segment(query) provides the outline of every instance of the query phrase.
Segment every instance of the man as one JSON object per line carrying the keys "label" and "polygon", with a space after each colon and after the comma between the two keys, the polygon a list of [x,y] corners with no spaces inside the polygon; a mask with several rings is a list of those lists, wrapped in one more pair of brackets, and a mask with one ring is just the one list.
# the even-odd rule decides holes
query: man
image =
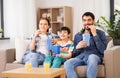
{"label": "man", "polygon": [[[64,66],[66,70],[67,78],[78,78],[78,77],[75,71],[75,67],[85,65],[87,65],[87,73],[86,71],[87,78],[96,78],[98,70],[98,64],[101,64],[102,62],[103,55],[104,53],[105,48],[106,50],[107,42],[106,37],[104,32],[100,30],[96,29],[95,25],[94,27],[95,18],[94,14],[90,12],[87,12],[83,14],[82,19],[83,24],[84,28],[81,32],[78,32],[75,36],[74,41],[74,45],[75,47],[73,53],[73,57],[74,57],[76,58],[72,58],[68,60],[64,63]],[[90,39],[89,43],[83,39],[83,34],[88,34],[90,35]]]}

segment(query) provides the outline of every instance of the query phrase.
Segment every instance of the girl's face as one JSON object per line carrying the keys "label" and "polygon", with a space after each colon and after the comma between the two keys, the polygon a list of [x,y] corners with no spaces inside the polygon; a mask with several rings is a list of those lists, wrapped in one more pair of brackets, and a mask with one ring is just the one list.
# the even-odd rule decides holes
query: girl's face
{"label": "girl's face", "polygon": [[68,39],[70,36],[66,30],[62,30],[60,33],[60,38],[63,39]]}
{"label": "girl's face", "polygon": [[48,21],[44,19],[41,19],[39,23],[39,28],[40,32],[47,32],[48,28],[49,28]]}

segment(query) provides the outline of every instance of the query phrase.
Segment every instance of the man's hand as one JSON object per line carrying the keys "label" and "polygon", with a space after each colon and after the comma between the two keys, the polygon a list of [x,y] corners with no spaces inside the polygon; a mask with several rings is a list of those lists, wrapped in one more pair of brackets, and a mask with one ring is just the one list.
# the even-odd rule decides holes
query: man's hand
{"label": "man's hand", "polygon": [[76,49],[84,48],[87,47],[87,42],[83,40],[81,41],[77,44]]}
{"label": "man's hand", "polygon": [[96,36],[97,35],[96,31],[96,27],[93,25],[91,25],[87,27],[91,28],[90,29],[93,36]]}

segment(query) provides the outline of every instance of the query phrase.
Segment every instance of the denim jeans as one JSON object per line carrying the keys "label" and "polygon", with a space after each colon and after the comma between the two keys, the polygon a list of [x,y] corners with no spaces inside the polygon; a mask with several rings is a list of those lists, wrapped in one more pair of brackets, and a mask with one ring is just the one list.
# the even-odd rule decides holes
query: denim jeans
{"label": "denim jeans", "polygon": [[33,52],[29,51],[26,53],[25,54],[22,61],[23,63],[24,64],[29,61],[30,63],[31,61],[32,67],[38,67],[38,66],[43,64],[45,57],[45,55],[39,52],[35,52],[31,51]]}
{"label": "denim jeans", "polygon": [[54,57],[54,56],[49,55],[47,56],[46,57],[44,61],[45,62],[49,62],[52,69],[53,68],[60,68],[61,64],[65,62],[67,60],[65,58],[57,57],[59,56]]}
{"label": "denim jeans", "polygon": [[98,70],[98,64],[102,62],[101,61],[100,58],[96,55],[95,54],[91,54],[90,56],[89,54],[88,60],[86,60],[83,58],[84,59],[76,58],[72,58],[68,60],[64,63],[64,68],[65,66],[67,78],[78,78],[77,73],[75,71],[75,67],[85,65],[87,65],[87,70],[86,75],[87,73],[87,78],[96,78]]}

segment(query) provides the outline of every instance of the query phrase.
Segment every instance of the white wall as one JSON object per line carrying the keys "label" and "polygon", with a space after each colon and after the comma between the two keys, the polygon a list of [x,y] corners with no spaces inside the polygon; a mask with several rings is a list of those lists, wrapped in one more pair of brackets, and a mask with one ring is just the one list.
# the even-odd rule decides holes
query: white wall
{"label": "white wall", "polygon": [[120,10],[120,1],[118,0],[114,0],[114,3],[115,9]]}
{"label": "white wall", "polygon": [[84,12],[89,11],[93,12],[95,14],[96,18],[96,20],[101,16],[107,16],[105,17],[109,18],[110,13],[109,9],[110,11],[109,6],[109,0],[37,0],[36,4],[38,9],[40,7],[45,7],[60,6],[71,6],[73,10],[73,34],[74,34],[79,31],[82,26],[81,17]]}
{"label": "white wall", "polygon": [[13,41],[12,44],[14,44],[14,38],[17,36],[27,37],[31,35],[36,29],[37,25],[36,27],[36,8],[40,7],[44,7],[61,6],[71,6],[73,10],[72,13],[73,11],[73,34],[74,34],[79,31],[82,26],[81,18],[82,14],[86,11],[90,11],[94,13],[96,17],[97,20],[101,15],[102,17],[102,15],[107,17],[108,19],[109,17],[109,11],[110,13],[109,8],[109,0],[4,0],[4,25],[5,33],[5,37],[11,37],[9,38]]}
{"label": "white wall", "polygon": [[7,37],[11,37],[9,38],[13,39],[17,36],[27,37],[31,35],[36,29],[36,5],[35,5],[36,3],[35,2],[37,1],[33,0],[4,0],[4,19],[5,35]]}

